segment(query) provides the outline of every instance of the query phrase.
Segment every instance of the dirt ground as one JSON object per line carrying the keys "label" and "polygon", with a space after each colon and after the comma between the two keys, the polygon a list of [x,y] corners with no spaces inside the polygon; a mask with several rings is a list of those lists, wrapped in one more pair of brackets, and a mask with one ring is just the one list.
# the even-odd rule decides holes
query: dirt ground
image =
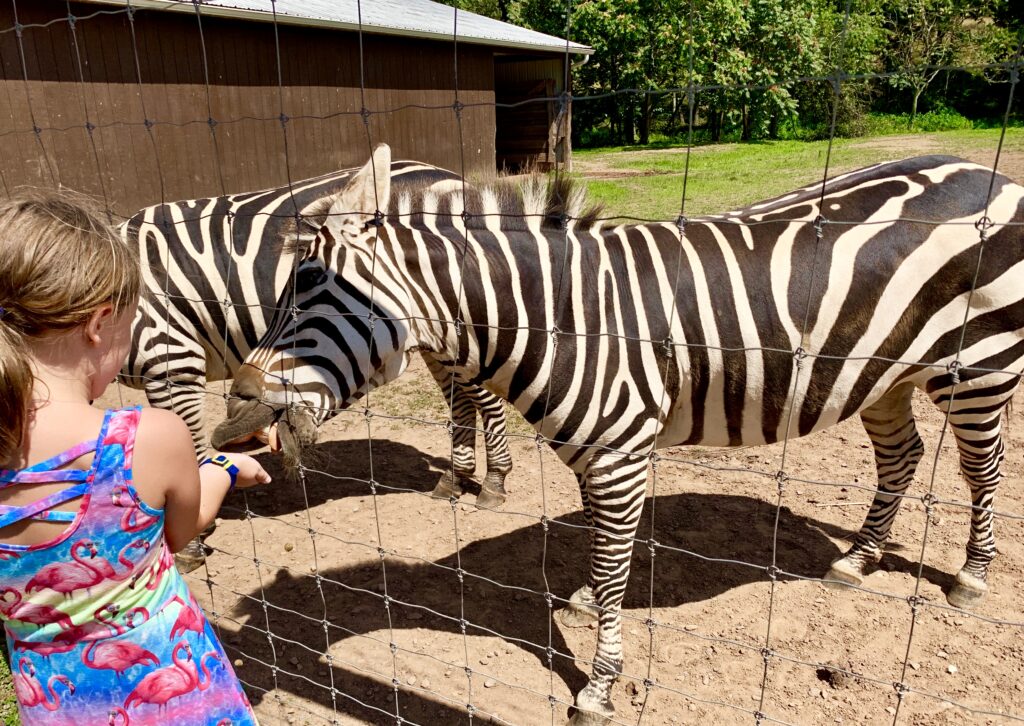
{"label": "dirt ground", "polygon": [[[475,721],[518,724],[563,723],[574,692],[584,685],[597,632],[564,627],[552,613],[583,582],[587,543],[574,476],[546,449],[540,450],[521,420],[512,421],[514,469],[508,480],[510,498],[501,511],[477,511],[469,494],[456,506],[427,497],[449,458],[443,401],[421,363],[369,401],[374,417],[349,411],[327,424],[305,482],[288,482],[275,455],[260,454],[276,481],[261,491],[232,494],[209,544],[216,550],[188,580],[215,622],[263,724],[394,723],[447,724]],[[964,559],[969,513],[963,506],[937,505],[928,528],[916,619],[906,598],[915,592],[927,513],[919,499],[907,499],[893,529],[892,546],[860,590],[830,590],[815,580],[845,548],[867,511],[875,474],[868,440],[856,419],[805,439],[776,446],[733,450],[667,448],[650,484],[639,537],[657,541],[653,561],[646,541],[635,549],[624,612],[625,674],[613,691],[617,722],[659,724],[755,723],[755,712],[791,724],[893,723],[898,701],[894,682],[907,684],[897,721],[903,724],[1003,723],[1024,718],[1024,420],[1018,408],[1009,422],[1008,451],[997,509],[1017,516],[997,521],[999,555],[990,571],[990,595],[972,614],[947,608],[944,594]],[[957,473],[955,445],[945,438],[933,483],[939,500],[965,502],[967,490]],[[911,495],[927,492],[942,418],[926,401],[917,401],[927,451]],[[211,385],[209,421],[220,419],[222,385]],[[110,391],[106,403],[142,400],[137,391]],[[777,510],[775,474],[782,467],[790,477]],[[773,553],[780,575],[774,587],[767,574]]]}

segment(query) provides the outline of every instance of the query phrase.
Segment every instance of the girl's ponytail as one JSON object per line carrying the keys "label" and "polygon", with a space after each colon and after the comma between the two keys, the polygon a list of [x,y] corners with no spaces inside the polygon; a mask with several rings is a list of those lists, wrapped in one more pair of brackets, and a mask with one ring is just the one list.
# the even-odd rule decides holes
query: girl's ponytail
{"label": "girl's ponytail", "polygon": [[33,376],[25,344],[21,333],[14,328],[12,316],[8,315],[6,309],[0,308],[0,465],[14,466],[21,450],[29,412],[29,403],[33,382]]}

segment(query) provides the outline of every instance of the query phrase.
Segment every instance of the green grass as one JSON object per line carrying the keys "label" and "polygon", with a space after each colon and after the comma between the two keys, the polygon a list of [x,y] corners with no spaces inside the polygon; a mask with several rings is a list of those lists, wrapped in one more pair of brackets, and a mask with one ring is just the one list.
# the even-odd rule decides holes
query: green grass
{"label": "green grass", "polygon": [[0,722],[6,726],[18,726],[20,722],[17,708],[17,704],[12,685],[7,659],[6,646],[4,646],[0,663]]}
{"label": "green grass", "polygon": [[[828,153],[828,142],[776,141],[694,147],[690,155],[689,171],[686,175],[686,147],[650,149],[618,147],[574,151],[575,172],[586,178],[591,199],[603,203],[610,214],[642,219],[673,220],[679,215],[684,178],[687,182],[686,214],[690,216],[727,211],[784,193],[821,179]],[[929,153],[954,154],[989,164],[994,160],[1000,129],[966,129],[962,130],[880,137],[835,140],[831,150],[830,175],[882,161]],[[1003,149],[1017,153],[1024,151],[1024,128],[1009,128]]]}

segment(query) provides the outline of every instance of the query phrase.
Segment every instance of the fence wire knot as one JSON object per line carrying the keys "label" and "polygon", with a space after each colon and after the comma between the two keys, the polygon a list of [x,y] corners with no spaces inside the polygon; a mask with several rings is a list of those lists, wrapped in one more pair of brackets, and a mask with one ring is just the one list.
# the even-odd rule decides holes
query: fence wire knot
{"label": "fence wire knot", "polygon": [[898,700],[902,701],[905,695],[910,692],[910,688],[904,682],[897,681],[892,684],[896,693]]}
{"label": "fence wire knot", "polygon": [[947,369],[949,372],[951,380],[954,385],[960,383],[961,379],[961,375],[960,373],[964,366],[961,361],[957,359],[952,361],[948,364]]}
{"label": "fence wire knot", "polygon": [[666,358],[670,360],[674,357],[674,344],[672,339],[670,336],[665,338],[661,345],[663,353]]}
{"label": "fence wire knot", "polygon": [[828,220],[820,214],[814,218],[813,225],[816,236],[819,238],[823,236],[823,227],[828,224]]}
{"label": "fence wire knot", "polygon": [[927,603],[927,598],[920,595],[911,595],[907,597],[908,604],[910,605],[912,612],[916,613],[921,607]]}
{"label": "fence wire knot", "polygon": [[767,715],[760,711],[754,711],[753,714],[755,717],[755,724],[759,725],[763,722]]}
{"label": "fence wire knot", "polygon": [[283,128],[285,128],[290,119],[286,114],[282,112],[279,116],[279,120]]}
{"label": "fence wire knot", "polygon": [[777,490],[780,497],[785,493],[786,485],[790,478],[786,472],[780,469],[776,473],[774,477],[777,485]]}
{"label": "fence wire knot", "polygon": [[397,654],[398,648],[398,644],[392,641],[389,645],[390,650],[393,655]]}
{"label": "fence wire knot", "polygon": [[921,498],[927,512],[930,513],[934,506],[940,502],[939,498],[932,492],[926,492]]}
{"label": "fence wire knot", "polygon": [[985,232],[993,227],[994,223],[992,219],[986,215],[982,215],[974,224],[975,228],[981,232]]}
{"label": "fence wire knot", "polygon": [[208,117],[207,122],[208,126],[212,129],[216,127],[218,123],[216,119],[212,117]]}
{"label": "fence wire knot", "polygon": [[684,236],[689,221],[687,217],[683,215],[677,216],[676,223],[677,228],[679,231],[681,236]]}
{"label": "fence wire knot", "polygon": [[763,660],[766,662],[776,654],[773,649],[766,647],[762,647],[759,652]]}
{"label": "fence wire knot", "polygon": [[653,618],[649,617],[645,619],[645,624],[649,632],[653,633],[654,630],[657,624]]}
{"label": "fence wire knot", "polygon": [[654,538],[650,538],[647,542],[650,556],[653,559],[656,555],[656,549],[659,544]]}
{"label": "fence wire knot", "polygon": [[766,574],[770,580],[775,581],[778,577],[781,571],[777,566],[773,565],[769,565],[766,569]]}

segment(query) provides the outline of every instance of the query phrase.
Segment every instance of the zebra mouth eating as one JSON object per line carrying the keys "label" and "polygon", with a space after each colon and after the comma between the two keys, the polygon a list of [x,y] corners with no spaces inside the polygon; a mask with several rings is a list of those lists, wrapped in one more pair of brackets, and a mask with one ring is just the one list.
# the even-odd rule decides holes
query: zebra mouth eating
{"label": "zebra mouth eating", "polygon": [[250,438],[253,434],[269,427],[278,419],[280,412],[271,405],[259,400],[234,399],[228,402],[227,418],[216,427],[210,437],[211,446],[216,449],[221,449],[231,444]]}
{"label": "zebra mouth eating", "polygon": [[272,451],[282,451],[286,466],[290,471],[310,455],[308,449],[317,441],[317,428],[313,415],[302,408],[282,408],[259,400],[247,399],[235,399],[229,402],[227,418],[216,427],[211,436],[211,445],[217,449],[259,434],[253,434],[269,428],[269,441]]}

